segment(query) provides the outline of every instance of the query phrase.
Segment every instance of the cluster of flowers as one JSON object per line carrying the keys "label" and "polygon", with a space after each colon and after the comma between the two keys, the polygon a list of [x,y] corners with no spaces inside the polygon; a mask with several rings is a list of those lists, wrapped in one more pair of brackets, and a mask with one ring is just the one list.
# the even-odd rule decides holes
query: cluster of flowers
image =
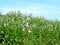
{"label": "cluster of flowers", "polygon": [[[49,21],[42,18],[40,19],[36,17],[32,17],[32,14],[28,15],[30,16],[25,16],[20,13],[12,13],[14,14],[10,13],[12,14],[7,14],[2,16],[1,18],[0,16],[0,30],[3,30],[1,31],[0,32],[1,32],[0,36],[2,34],[6,35],[2,38],[4,39],[2,43],[0,44],[3,45],[10,45],[8,44],[13,45],[11,44],[16,45],[59,45],[60,43],[60,35],[59,37],[60,33],[60,22],[56,21],[58,22],[49,22]],[[2,39],[1,37],[0,41]],[[7,43],[6,44],[6,42],[7,42]]]}

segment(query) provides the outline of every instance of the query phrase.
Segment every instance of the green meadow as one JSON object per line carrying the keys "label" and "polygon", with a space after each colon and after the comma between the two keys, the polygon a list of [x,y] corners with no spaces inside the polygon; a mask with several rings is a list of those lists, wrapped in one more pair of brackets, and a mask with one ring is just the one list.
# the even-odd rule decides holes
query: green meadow
{"label": "green meadow", "polygon": [[27,16],[27,15],[20,12],[10,12],[4,15],[1,15],[0,13],[0,45],[60,45],[60,21],[55,20],[57,21],[49,20],[48,20],[44,18],[39,17],[41,18],[35,17],[33,17],[32,14],[31,14]]}

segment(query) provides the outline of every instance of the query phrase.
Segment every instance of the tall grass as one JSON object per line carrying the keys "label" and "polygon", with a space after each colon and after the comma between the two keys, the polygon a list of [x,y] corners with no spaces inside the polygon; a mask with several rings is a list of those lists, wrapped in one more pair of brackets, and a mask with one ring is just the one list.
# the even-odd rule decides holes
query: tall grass
{"label": "tall grass", "polygon": [[60,45],[60,22],[58,21],[50,21],[43,18],[32,17],[31,14],[28,16],[25,15],[19,12],[15,13],[17,12],[12,12],[14,13],[9,13],[5,15],[1,15],[0,18],[0,45]]}

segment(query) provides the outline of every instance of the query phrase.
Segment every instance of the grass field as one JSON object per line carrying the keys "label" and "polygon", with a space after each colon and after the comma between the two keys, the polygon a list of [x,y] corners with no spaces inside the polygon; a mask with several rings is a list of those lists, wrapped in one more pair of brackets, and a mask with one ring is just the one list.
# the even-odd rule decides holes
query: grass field
{"label": "grass field", "polygon": [[26,16],[26,15],[19,12],[18,13],[14,12],[10,12],[12,13],[8,13],[5,15],[0,15],[0,45],[60,45],[60,21],[54,21],[48,20],[44,18],[32,17],[31,14],[28,16]]}

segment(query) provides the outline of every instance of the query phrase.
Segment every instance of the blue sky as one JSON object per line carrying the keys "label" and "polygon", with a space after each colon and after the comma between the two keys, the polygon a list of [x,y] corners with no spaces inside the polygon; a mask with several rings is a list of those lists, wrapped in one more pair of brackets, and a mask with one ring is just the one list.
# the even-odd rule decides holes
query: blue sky
{"label": "blue sky", "polygon": [[0,13],[2,10],[2,14],[3,12],[4,14],[8,12],[9,11],[15,10],[19,10],[23,13],[27,13],[26,12],[28,13],[32,13],[34,17],[35,16],[39,16],[37,17],[41,16],[44,17],[48,19],[57,20],[55,19],[60,20],[60,0],[0,0]]}

